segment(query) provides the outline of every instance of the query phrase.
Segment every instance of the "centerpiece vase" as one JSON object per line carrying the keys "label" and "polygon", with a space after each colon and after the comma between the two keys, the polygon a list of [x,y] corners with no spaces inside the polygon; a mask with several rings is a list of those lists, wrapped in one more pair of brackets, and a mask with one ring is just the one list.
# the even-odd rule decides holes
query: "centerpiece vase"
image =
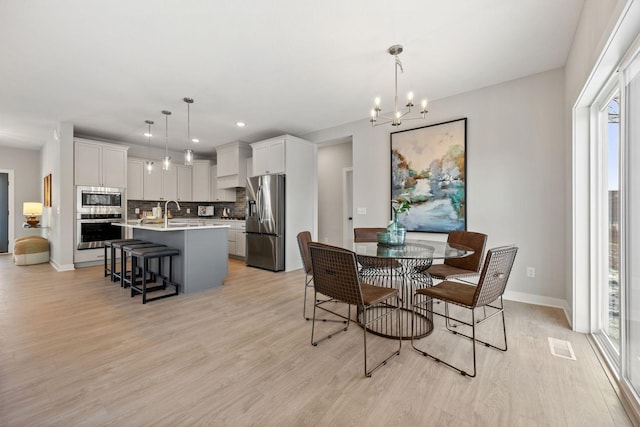
{"label": "centerpiece vase", "polygon": [[405,244],[406,232],[406,227],[399,222],[397,215],[394,214],[392,222],[387,226],[387,231],[389,238],[388,244],[397,246]]}

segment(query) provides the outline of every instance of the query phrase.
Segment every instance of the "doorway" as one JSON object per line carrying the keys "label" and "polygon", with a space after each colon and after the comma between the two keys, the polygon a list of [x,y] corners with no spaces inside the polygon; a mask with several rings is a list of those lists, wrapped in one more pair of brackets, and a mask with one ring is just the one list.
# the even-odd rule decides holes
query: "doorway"
{"label": "doorway", "polygon": [[352,247],[353,243],[353,170],[352,166],[347,168],[343,168],[343,247],[347,248]]}
{"label": "doorway", "polygon": [[13,209],[13,170],[0,170],[0,254],[5,254],[9,252],[9,242],[13,240],[13,217],[16,215],[12,215]]}
{"label": "doorway", "polygon": [[345,185],[352,193],[352,174],[344,171],[351,171],[353,165],[352,142],[351,136],[319,144],[317,157],[318,183],[318,232],[317,241],[332,245],[341,246],[345,244],[345,234],[352,235],[352,224],[347,220],[351,216],[352,202],[345,199],[352,197],[345,193]]}

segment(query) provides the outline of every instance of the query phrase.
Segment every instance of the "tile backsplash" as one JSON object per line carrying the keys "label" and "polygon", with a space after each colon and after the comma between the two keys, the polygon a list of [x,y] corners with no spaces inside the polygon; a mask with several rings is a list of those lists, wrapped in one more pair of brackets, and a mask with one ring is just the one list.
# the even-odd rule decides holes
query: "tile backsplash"
{"label": "tile backsplash", "polygon": [[[198,206],[207,205],[205,206],[214,205],[214,217],[220,217],[224,208],[228,209],[230,217],[244,219],[245,215],[246,200],[245,195],[245,188],[240,187],[236,189],[236,202],[179,202],[182,210],[178,211],[174,203],[169,204],[169,210],[174,217],[191,218],[198,218],[197,214]],[[140,212],[146,211],[150,211],[160,203],[164,212],[165,201],[161,200],[157,201],[143,200],[127,200],[127,219],[136,219],[140,215],[135,213],[135,209],[139,208]],[[186,213],[188,208],[191,213]]]}

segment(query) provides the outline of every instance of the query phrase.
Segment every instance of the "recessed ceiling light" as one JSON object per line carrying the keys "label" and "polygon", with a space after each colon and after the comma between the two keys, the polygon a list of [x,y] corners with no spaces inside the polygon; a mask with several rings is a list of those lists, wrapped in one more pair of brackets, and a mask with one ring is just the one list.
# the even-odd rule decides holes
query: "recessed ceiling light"
{"label": "recessed ceiling light", "polygon": [[238,121],[237,123],[236,121],[236,126],[239,127],[244,127],[246,126],[245,122]]}
{"label": "recessed ceiling light", "polygon": [[152,137],[153,135],[151,133],[145,132],[144,135],[146,137]]}
{"label": "recessed ceiling light", "polygon": [[194,138],[193,137],[192,142],[197,143],[201,142],[200,141],[198,138]]}

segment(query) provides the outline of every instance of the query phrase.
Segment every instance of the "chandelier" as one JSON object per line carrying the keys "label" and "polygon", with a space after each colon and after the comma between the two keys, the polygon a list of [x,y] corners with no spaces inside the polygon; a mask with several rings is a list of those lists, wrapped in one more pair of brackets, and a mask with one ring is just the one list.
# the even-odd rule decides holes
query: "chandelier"
{"label": "chandelier", "polygon": [[[403,107],[398,108],[398,69],[403,72],[402,64],[398,56],[403,50],[402,45],[393,45],[386,51],[395,57],[395,99],[394,110],[392,116],[387,116],[381,115],[380,101],[379,97],[375,98],[375,105],[371,112],[370,122],[375,126],[391,123],[392,126],[400,126],[403,120],[409,120],[424,119],[427,112],[427,100],[423,99],[421,103],[421,109],[418,115],[415,109],[412,114],[413,100],[413,92],[409,92],[407,98],[407,104]],[[379,121],[381,119],[384,121]]]}

